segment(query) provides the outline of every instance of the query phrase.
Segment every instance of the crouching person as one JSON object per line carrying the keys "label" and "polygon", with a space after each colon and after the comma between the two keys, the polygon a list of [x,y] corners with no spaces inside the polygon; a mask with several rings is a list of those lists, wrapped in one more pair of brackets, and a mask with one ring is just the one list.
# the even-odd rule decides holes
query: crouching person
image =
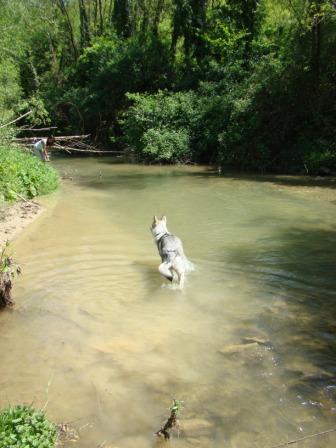
{"label": "crouching person", "polygon": [[55,138],[51,136],[48,136],[50,137],[39,139],[34,145],[34,151],[35,155],[45,162],[49,161],[50,159],[49,155],[48,150],[54,143],[55,142]]}

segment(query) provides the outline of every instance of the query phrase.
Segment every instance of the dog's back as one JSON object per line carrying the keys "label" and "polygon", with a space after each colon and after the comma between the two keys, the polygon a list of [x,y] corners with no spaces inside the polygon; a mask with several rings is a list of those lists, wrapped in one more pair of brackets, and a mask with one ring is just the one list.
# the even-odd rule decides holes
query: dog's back
{"label": "dog's back", "polygon": [[172,234],[167,234],[162,237],[157,243],[158,249],[162,262],[172,263],[177,255],[183,255],[183,248],[181,240],[176,236]]}

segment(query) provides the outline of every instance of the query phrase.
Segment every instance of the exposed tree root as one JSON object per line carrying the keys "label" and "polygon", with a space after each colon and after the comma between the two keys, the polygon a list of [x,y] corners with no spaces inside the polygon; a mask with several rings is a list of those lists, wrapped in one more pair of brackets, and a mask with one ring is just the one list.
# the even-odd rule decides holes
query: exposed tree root
{"label": "exposed tree root", "polygon": [[178,422],[177,418],[182,407],[182,402],[174,399],[173,405],[170,408],[170,415],[168,419],[164,425],[155,434],[160,437],[164,437],[166,439],[170,439],[170,432],[174,427],[178,426]]}
{"label": "exposed tree root", "polygon": [[6,254],[6,249],[7,246],[3,248],[0,254],[0,309],[15,305],[11,295],[11,292],[13,284],[13,280],[17,274],[21,274],[21,269],[15,262],[12,257]]}
{"label": "exposed tree root", "polygon": [[68,442],[76,442],[79,440],[79,436],[76,430],[70,426],[66,423],[62,423],[57,425],[57,429],[59,434],[58,442],[56,446],[58,448],[62,448],[66,446],[67,446]]}

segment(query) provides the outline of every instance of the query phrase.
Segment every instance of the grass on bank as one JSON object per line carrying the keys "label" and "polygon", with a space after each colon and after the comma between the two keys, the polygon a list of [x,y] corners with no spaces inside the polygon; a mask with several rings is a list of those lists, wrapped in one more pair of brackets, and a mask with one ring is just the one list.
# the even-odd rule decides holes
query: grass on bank
{"label": "grass on bank", "polygon": [[58,183],[58,173],[50,166],[31,154],[21,149],[10,146],[0,145],[0,204],[5,201],[11,202],[18,199],[18,194],[26,198],[32,198],[39,195],[43,195],[51,192],[57,189]]}
{"label": "grass on bank", "polygon": [[56,445],[58,434],[57,428],[55,424],[47,420],[42,410],[36,410],[30,406],[22,405],[17,406],[9,407],[0,412],[0,448],[54,448]]}

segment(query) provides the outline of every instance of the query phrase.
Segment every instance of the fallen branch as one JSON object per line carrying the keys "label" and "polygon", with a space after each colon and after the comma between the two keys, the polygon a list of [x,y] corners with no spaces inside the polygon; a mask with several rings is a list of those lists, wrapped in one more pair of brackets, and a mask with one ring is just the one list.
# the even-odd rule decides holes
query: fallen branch
{"label": "fallen branch", "polygon": [[[89,134],[85,134],[87,135],[63,136],[58,136],[54,137],[55,141],[70,141],[79,139],[79,140],[87,138],[91,135]],[[17,137],[17,138],[10,139],[15,142],[33,142],[38,137]],[[39,137],[42,138],[46,138],[44,137]]]}
{"label": "fallen branch", "polygon": [[65,141],[70,140],[83,139],[87,138],[91,135],[89,134],[85,134],[87,135],[79,135],[63,136],[59,136],[55,137],[55,140],[58,141]]}
{"label": "fallen branch", "polygon": [[0,128],[3,128],[12,124],[27,116],[33,112],[31,109],[30,111],[29,111],[24,114],[20,116],[16,119],[10,122],[0,126]]}
{"label": "fallen branch", "polygon": [[21,199],[25,202],[29,204],[36,204],[35,202],[31,201],[30,201],[25,198],[20,194],[15,191],[16,190],[11,189],[12,193],[13,191],[14,193],[15,194]]}
{"label": "fallen branch", "polygon": [[336,431],[336,428],[333,428],[331,429],[317,433],[312,434],[298,439],[296,439],[286,442],[276,445],[275,445],[270,448],[278,448],[283,447],[299,442],[309,439],[319,436],[334,432]]}
{"label": "fallen branch", "polygon": [[71,151],[78,152],[103,154],[110,153],[118,154],[122,154],[125,152],[123,151],[107,150],[87,149],[82,149],[65,146],[60,146],[56,145],[52,147],[54,147],[57,149],[64,150],[68,152],[73,152]]}
{"label": "fallen branch", "polygon": [[39,132],[42,131],[46,131],[50,130],[57,129],[57,126],[50,126],[52,127],[38,128],[20,128],[21,131],[32,131],[36,132],[35,131]]}
{"label": "fallen branch", "polygon": [[[89,153],[104,154],[124,154],[124,151],[110,150],[102,150],[98,149],[94,146],[89,144],[82,141],[90,136],[90,134],[81,135],[61,136],[54,137],[55,143],[49,148],[52,149],[67,151],[70,155],[73,152]],[[18,138],[10,139],[18,145],[21,145],[27,147],[33,147],[37,138],[35,137],[20,137]]]}
{"label": "fallen branch", "polygon": [[[106,150],[100,150],[90,146],[91,145],[87,145],[85,146],[92,149],[83,149],[55,144],[48,150],[56,149],[54,150],[63,150],[70,154],[72,153],[70,152],[82,152],[102,154],[110,153],[119,154],[124,154],[124,151]],[[31,148],[35,145],[33,143],[29,143],[17,142],[17,144],[24,147],[24,149],[31,151],[29,148]]]}

